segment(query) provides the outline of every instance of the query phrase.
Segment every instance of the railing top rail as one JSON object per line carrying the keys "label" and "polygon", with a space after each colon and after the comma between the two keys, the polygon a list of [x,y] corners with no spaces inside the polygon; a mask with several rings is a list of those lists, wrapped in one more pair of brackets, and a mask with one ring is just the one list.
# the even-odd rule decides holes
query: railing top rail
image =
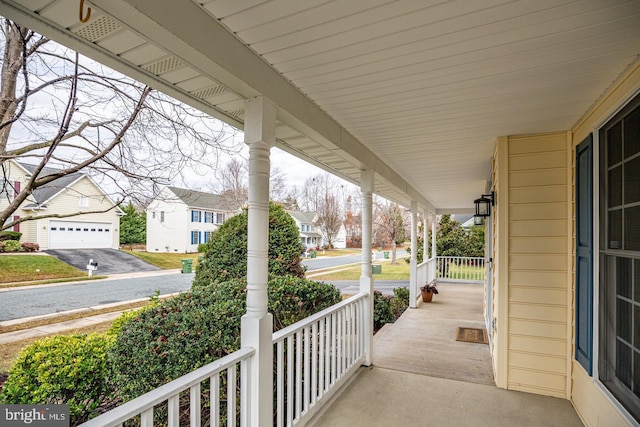
{"label": "railing top rail", "polygon": [[328,315],[356,302],[361,299],[365,298],[368,294],[367,292],[361,292],[332,306],[325,309],[310,316],[287,327],[273,333],[272,338],[273,342],[275,343],[292,334],[304,328],[314,322],[319,320]]}
{"label": "railing top rail", "polygon": [[434,261],[437,258],[432,258],[434,257],[430,258],[417,265],[417,267],[420,267],[426,265],[430,262]]}
{"label": "railing top rail", "polygon": [[464,259],[483,260],[486,258],[482,257],[475,257],[457,256],[437,256],[436,258],[440,259],[447,258],[453,258]]}
{"label": "railing top rail", "polygon": [[252,347],[245,347],[241,349],[174,380],[147,393],[121,405],[108,412],[82,424],[81,427],[103,427],[116,426],[164,401],[182,391],[187,389],[220,372],[255,354],[255,349]]}

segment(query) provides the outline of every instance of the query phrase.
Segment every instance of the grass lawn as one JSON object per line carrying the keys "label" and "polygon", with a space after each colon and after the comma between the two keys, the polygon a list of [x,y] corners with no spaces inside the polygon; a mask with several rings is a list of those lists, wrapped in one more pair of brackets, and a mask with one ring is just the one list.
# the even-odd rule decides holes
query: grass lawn
{"label": "grass lawn", "polygon": [[350,248],[348,249],[337,249],[327,250],[323,251],[322,249],[318,251],[318,256],[333,257],[349,255],[353,255],[360,254],[361,250],[357,248]]}
{"label": "grass lawn", "polygon": [[199,253],[191,253],[187,254],[183,253],[171,253],[149,252],[144,252],[124,250],[123,252],[126,252],[162,269],[182,269],[181,259],[193,259],[193,268],[196,268],[198,260]]}
{"label": "grass lawn", "polygon": [[[468,266],[461,265],[459,266],[452,263],[449,266],[448,274],[448,278],[454,279],[465,280],[478,280],[484,278],[484,267]],[[443,277],[440,273],[438,277]]]}
{"label": "grass lawn", "polygon": [[25,281],[34,281],[65,278],[87,277],[87,273],[77,269],[61,261],[54,257],[39,255],[0,255],[0,283],[5,283]]}
{"label": "grass lawn", "polygon": [[[382,274],[376,274],[372,276],[378,280],[409,280],[410,267],[408,263],[402,259],[399,259],[397,265],[392,265],[388,262],[382,262]],[[328,272],[325,274],[315,274],[309,271],[310,279],[319,281],[328,280],[359,280],[361,273],[361,266],[357,265],[340,271]],[[373,264],[377,264],[374,260]]]}

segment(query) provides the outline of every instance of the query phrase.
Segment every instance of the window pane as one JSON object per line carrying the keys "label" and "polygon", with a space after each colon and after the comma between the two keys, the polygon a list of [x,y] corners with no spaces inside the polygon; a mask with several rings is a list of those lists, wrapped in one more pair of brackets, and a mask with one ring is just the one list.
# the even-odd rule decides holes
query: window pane
{"label": "window pane", "polygon": [[621,299],[618,299],[617,302],[616,325],[616,335],[626,342],[631,342],[631,331],[632,327],[631,323],[632,321],[631,317],[632,311],[632,304]]}
{"label": "window pane", "polygon": [[609,249],[622,249],[622,210],[618,210],[609,212]]}
{"label": "window pane", "polygon": [[640,251],[640,206],[636,206],[636,207],[625,209],[624,214],[625,229],[624,248],[625,250]]}
{"label": "window pane", "polygon": [[[636,259],[635,261],[634,259],[634,276],[635,280],[634,287],[634,299],[636,302],[640,302],[640,260]],[[639,328],[637,329],[640,329],[640,323],[638,323]]]}
{"label": "window pane", "polygon": [[640,201],[640,157],[638,157],[624,164],[624,203],[627,204]]}
{"label": "window pane", "polygon": [[624,156],[629,157],[636,153],[640,152],[640,108],[636,108],[631,114],[624,119]]}
{"label": "window pane", "polygon": [[616,367],[615,369],[617,378],[624,383],[627,387],[631,387],[631,359],[632,353],[631,349],[626,345],[620,341],[617,341],[616,352]]}
{"label": "window pane", "polygon": [[632,286],[631,265],[632,260],[627,258],[616,258],[616,280],[617,284],[616,289],[616,294],[630,299],[631,297]]}
{"label": "window pane", "polygon": [[622,141],[621,122],[618,122],[616,125],[607,131],[608,165],[611,166],[622,161]]}
{"label": "window pane", "polygon": [[608,184],[609,200],[609,207],[611,208],[616,207],[622,205],[622,166],[619,166],[609,171],[609,180]]}
{"label": "window pane", "polygon": [[636,348],[640,348],[640,307],[636,305],[633,306],[634,316],[634,341],[633,343]]}
{"label": "window pane", "polygon": [[640,367],[640,353],[636,352],[634,352],[634,389],[634,393],[635,395],[640,397],[640,369],[637,368]]}

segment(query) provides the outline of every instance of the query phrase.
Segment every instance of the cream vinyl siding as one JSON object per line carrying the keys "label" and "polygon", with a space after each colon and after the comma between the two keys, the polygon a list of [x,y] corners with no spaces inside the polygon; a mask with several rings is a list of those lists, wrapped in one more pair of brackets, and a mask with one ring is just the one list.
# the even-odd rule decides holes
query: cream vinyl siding
{"label": "cream vinyl siding", "polygon": [[[575,147],[613,115],[620,108],[628,102],[640,89],[640,59],[621,76],[621,77],[595,104],[592,109],[588,111],[572,130],[572,207],[571,211],[572,235],[571,255],[573,259],[570,283],[573,297],[575,293],[575,222],[575,185]],[[619,426],[632,424],[622,413],[613,402],[608,392],[603,391],[603,387],[598,385],[595,377],[590,377],[584,369],[575,359],[573,346],[570,359],[572,366],[572,384],[570,398],[577,412],[586,426]],[[575,335],[575,319],[574,300],[571,304],[572,326],[572,342]],[[595,330],[594,337],[594,344],[598,339],[598,334]],[[594,187],[598,188],[598,184],[594,176]],[[595,362],[598,356],[594,351]],[[594,312],[594,321],[598,314]],[[596,143],[593,151],[597,151]],[[594,239],[598,239],[596,232]],[[597,262],[597,255],[593,262]],[[598,280],[596,275],[593,280]],[[596,288],[595,294],[599,293]]]}
{"label": "cream vinyl siding", "polygon": [[[113,207],[113,204],[88,178],[84,177],[65,189],[46,203],[47,209],[43,210],[41,214],[48,214],[53,213],[62,215],[76,213],[81,213],[85,211],[94,211],[105,210]],[[119,217],[117,213],[117,209],[113,208],[106,212],[102,213],[90,213],[64,218],[62,220],[106,223],[111,224],[112,230],[112,248],[118,249],[119,245]],[[40,233],[39,242],[42,250],[48,248],[49,240],[49,226],[47,226],[47,230]],[[83,195],[89,197],[89,206],[84,208],[79,208],[79,200]],[[52,218],[51,221],[57,220],[57,218]]]}
{"label": "cream vinyl siding", "polygon": [[500,286],[506,287],[508,306],[506,323],[508,328],[506,364],[506,387],[512,389],[559,397],[568,397],[568,309],[568,234],[567,215],[569,203],[567,167],[568,155],[567,133],[507,137],[507,142],[498,146],[506,152],[507,161],[506,176],[500,177],[507,182],[504,187],[508,193],[506,199],[498,194],[498,203],[508,203],[507,253],[502,255],[499,262],[507,262],[507,280],[500,280]]}

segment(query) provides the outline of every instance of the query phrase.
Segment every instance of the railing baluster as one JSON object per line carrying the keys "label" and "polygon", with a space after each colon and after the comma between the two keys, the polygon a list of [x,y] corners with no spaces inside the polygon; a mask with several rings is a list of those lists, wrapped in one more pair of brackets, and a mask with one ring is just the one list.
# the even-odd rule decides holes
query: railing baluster
{"label": "railing baluster", "polygon": [[312,405],[316,403],[317,395],[318,373],[318,322],[314,322],[311,326],[311,338],[312,336],[311,349],[312,358],[311,367],[311,403]]}
{"label": "railing baluster", "polygon": [[311,384],[310,377],[310,335],[309,326],[304,329],[304,351],[303,368],[304,372],[303,383],[304,392],[303,397],[304,398],[303,405],[303,410],[304,412],[308,411],[310,399],[310,388]]}
{"label": "railing baluster", "polygon": [[168,399],[168,427],[179,427],[179,394],[172,396]]}
{"label": "railing baluster", "polygon": [[227,375],[227,424],[229,427],[233,426],[234,427],[236,426],[236,392],[235,394],[236,386],[236,365],[230,367],[226,369]]}
{"label": "railing baluster", "polygon": [[251,364],[248,360],[244,359],[240,362],[240,376],[241,380],[240,397],[240,412],[241,416],[240,423],[241,427],[245,427],[250,424],[249,417],[252,411],[250,403],[251,385]]}
{"label": "railing baluster", "polygon": [[284,422],[283,413],[284,389],[283,391],[284,383],[284,372],[285,372],[283,364],[283,341],[278,341],[276,345],[276,362],[277,366],[276,371],[277,376],[276,379],[276,424],[278,427],[282,427]]}
{"label": "railing baluster", "polygon": [[220,374],[216,372],[210,379],[210,423],[212,427],[220,427],[220,384],[219,380]]}
{"label": "railing baluster", "polygon": [[337,361],[336,357],[337,353],[336,336],[336,314],[332,312],[331,319],[331,351],[331,385],[335,384],[336,378]]}
{"label": "railing baluster", "polygon": [[324,389],[325,391],[330,388],[331,378],[330,376],[331,372],[331,356],[330,358],[331,350],[331,343],[330,345],[331,337],[331,332],[330,334],[331,326],[331,316],[327,316],[324,320],[325,320],[325,363],[324,370],[325,368],[324,383]]}
{"label": "railing baluster", "polygon": [[200,401],[201,397],[200,383],[199,383],[190,387],[190,427],[199,427],[201,424],[201,405]]}
{"label": "railing baluster", "polygon": [[293,347],[293,335],[288,337],[287,338],[287,388],[286,392],[287,410],[287,426],[292,426],[293,422],[293,402],[294,398],[293,385],[294,374]]}
{"label": "railing baluster", "polygon": [[141,427],[153,427],[153,407],[146,410],[141,413],[140,424]]}
{"label": "railing baluster", "polygon": [[301,333],[299,330],[296,334],[295,344],[296,350],[296,359],[295,380],[296,384],[295,395],[295,418],[299,419],[301,414],[302,408],[302,359],[302,352]]}

